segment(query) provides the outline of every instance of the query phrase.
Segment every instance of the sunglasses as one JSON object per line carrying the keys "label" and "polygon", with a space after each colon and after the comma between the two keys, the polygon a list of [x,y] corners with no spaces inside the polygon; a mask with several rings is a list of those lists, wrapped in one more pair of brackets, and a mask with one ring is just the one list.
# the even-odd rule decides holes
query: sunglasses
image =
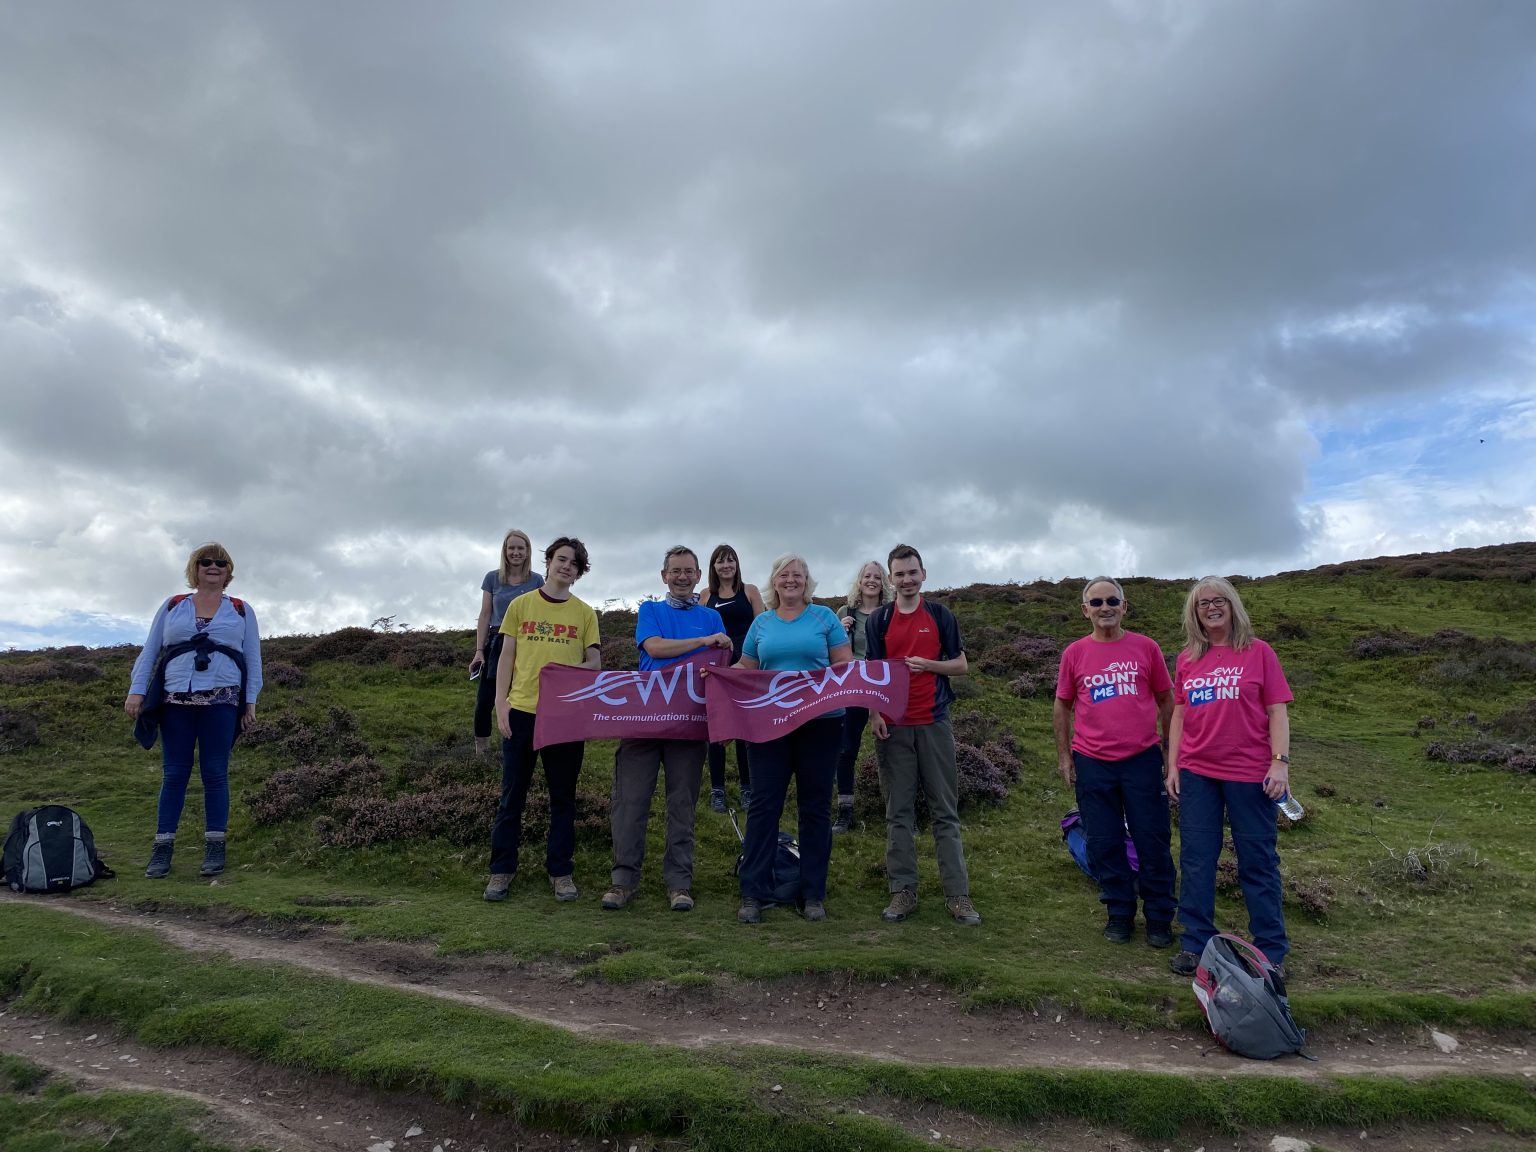
{"label": "sunglasses", "polygon": [[1115,596],[1111,596],[1106,598],[1091,598],[1086,602],[1090,607],[1097,608],[1105,606],[1114,607],[1120,606],[1123,602],[1121,598]]}
{"label": "sunglasses", "polygon": [[229,567],[230,560],[225,559],[216,558],[210,557],[200,557],[197,563],[200,568],[216,567],[221,569]]}

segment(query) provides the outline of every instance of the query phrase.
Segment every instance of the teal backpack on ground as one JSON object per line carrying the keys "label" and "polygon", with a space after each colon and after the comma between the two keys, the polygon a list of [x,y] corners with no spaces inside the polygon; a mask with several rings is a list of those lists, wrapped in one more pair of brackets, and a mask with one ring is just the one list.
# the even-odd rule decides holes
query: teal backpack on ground
{"label": "teal backpack on ground", "polygon": [[1239,1055],[1256,1059],[1271,1059],[1294,1053],[1313,1060],[1304,1050],[1305,1033],[1292,1018],[1283,977],[1262,952],[1238,936],[1222,933],[1210,937],[1202,952],[1192,985],[1212,1032],[1221,1046]]}

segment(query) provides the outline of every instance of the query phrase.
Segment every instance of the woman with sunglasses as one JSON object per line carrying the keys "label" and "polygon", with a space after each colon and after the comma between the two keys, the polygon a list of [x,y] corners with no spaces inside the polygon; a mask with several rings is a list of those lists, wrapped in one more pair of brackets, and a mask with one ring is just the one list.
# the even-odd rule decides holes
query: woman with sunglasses
{"label": "woman with sunglasses", "polygon": [[[1089,635],[1071,643],[1061,656],[1053,715],[1059,771],[1066,785],[1073,786],[1087,841],[1089,867],[1097,881],[1108,918],[1103,935],[1113,943],[1128,943],[1133,935],[1139,892],[1149,945],[1161,949],[1172,945],[1171,924],[1175,907],[1175,875],[1171,856],[1170,805],[1164,782],[1164,757],[1172,707],[1172,685],[1163,653],[1154,640],[1122,628],[1129,605],[1120,583],[1109,577],[1097,577],[1084,587],[1082,610],[1092,629]],[[1132,871],[1125,843],[1128,828],[1139,863],[1139,875]]]}
{"label": "woman with sunglasses", "polygon": [[1166,785],[1179,804],[1181,882],[1178,915],[1183,933],[1180,952],[1169,962],[1173,973],[1193,975],[1205,945],[1214,933],[1216,870],[1223,843],[1223,820],[1230,824],[1252,942],[1281,971],[1290,946],[1282,910],[1282,891],[1277,844],[1276,804],[1289,790],[1290,740],[1288,706],[1293,697],[1273,648],[1256,637],[1236,589],[1225,578],[1210,576],[1198,581],[1187,595],[1183,616],[1187,644],[1177,659]]}
{"label": "woman with sunglasses", "polygon": [[204,791],[205,849],[200,874],[213,877],[225,870],[229,799],[228,764],[237,731],[253,722],[262,679],[259,629],[254,611],[242,601],[224,594],[235,573],[231,557],[221,544],[209,542],[193,550],[185,568],[186,583],[194,591],[170,597],[156,612],[144,647],[134,666],[124,711],[137,721],[145,710],[158,712],[163,764],[156,835],[145,875],[152,879],[164,878],[170,871],[175,838],[196,754]]}

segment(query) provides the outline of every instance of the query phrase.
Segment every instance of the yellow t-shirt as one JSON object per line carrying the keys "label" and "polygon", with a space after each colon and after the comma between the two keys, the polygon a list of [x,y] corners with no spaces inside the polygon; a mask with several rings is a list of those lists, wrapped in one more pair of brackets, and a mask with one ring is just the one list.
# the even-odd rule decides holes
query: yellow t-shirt
{"label": "yellow t-shirt", "polygon": [[508,699],[512,709],[531,713],[537,710],[540,671],[544,665],[554,663],[573,665],[582,663],[587,649],[600,643],[597,616],[590,606],[573,595],[564,601],[552,601],[539,589],[512,600],[502,621],[500,632],[516,640],[513,677]]}

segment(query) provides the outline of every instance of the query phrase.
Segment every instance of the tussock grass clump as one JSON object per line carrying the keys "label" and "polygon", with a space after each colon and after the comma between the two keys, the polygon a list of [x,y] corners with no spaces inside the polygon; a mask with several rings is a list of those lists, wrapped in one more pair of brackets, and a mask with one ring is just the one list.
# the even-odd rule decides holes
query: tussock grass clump
{"label": "tussock grass clump", "polygon": [[1369,873],[1376,881],[1396,886],[1438,891],[1470,886],[1474,875],[1486,862],[1473,847],[1463,842],[1448,842],[1435,839],[1435,828],[1431,827],[1423,845],[1398,849],[1377,838],[1386,855],[1370,862]]}

